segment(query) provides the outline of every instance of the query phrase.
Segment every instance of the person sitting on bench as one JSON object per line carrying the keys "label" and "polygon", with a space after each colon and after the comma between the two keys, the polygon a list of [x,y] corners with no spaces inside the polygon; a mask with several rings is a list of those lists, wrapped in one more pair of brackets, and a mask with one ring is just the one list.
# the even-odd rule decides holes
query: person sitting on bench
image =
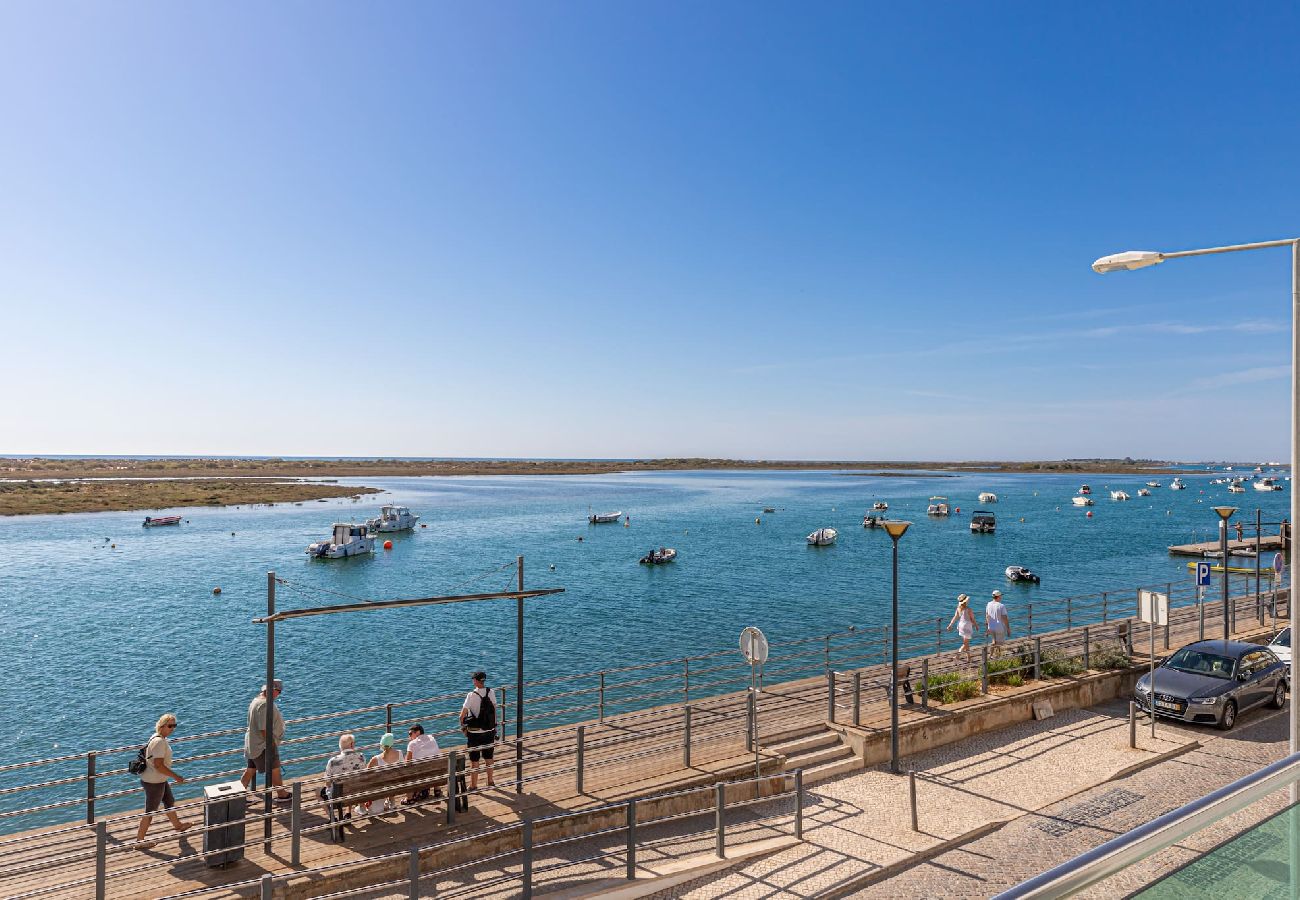
{"label": "person sitting on bench", "polygon": [[[328,760],[324,772],[326,784],[321,790],[322,800],[332,800],[334,781],[341,776],[362,771],[366,766],[365,758],[355,747],[355,737],[350,733],[345,733],[339,737],[340,752]],[[340,809],[340,815],[350,818],[353,812],[350,805],[345,811]]]}
{"label": "person sitting on bench", "polygon": [[[443,755],[436,740],[432,735],[426,734],[421,724],[415,722],[408,730],[409,739],[405,755],[405,762],[411,762],[436,758]],[[405,805],[409,805],[429,799],[430,789],[426,787],[415,791],[405,799]],[[433,796],[441,796],[441,790],[433,787]]]}

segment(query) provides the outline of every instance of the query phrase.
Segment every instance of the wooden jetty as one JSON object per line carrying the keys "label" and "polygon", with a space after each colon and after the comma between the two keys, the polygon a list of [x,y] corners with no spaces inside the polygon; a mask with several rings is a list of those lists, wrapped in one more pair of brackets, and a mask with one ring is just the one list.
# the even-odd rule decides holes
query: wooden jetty
{"label": "wooden jetty", "polygon": [[[1205,558],[1208,553],[1217,555],[1222,548],[1219,539],[1203,542],[1169,546],[1168,550],[1171,555]],[[1229,555],[1243,555],[1239,551],[1255,552],[1258,543],[1253,537],[1245,540],[1228,540]],[[1259,553],[1282,551],[1282,538],[1278,535],[1263,535],[1258,542]]]}

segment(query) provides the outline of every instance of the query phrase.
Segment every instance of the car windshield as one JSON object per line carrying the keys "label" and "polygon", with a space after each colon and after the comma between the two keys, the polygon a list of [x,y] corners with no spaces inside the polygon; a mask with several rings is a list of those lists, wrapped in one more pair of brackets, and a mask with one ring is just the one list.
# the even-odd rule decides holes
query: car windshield
{"label": "car windshield", "polygon": [[1222,679],[1231,679],[1235,663],[1233,658],[1189,648],[1182,648],[1170,657],[1164,666],[1178,671]]}
{"label": "car windshield", "polygon": [[1283,647],[1290,648],[1291,634],[1290,628],[1287,628],[1280,632],[1277,636],[1271,643],[1274,645]]}

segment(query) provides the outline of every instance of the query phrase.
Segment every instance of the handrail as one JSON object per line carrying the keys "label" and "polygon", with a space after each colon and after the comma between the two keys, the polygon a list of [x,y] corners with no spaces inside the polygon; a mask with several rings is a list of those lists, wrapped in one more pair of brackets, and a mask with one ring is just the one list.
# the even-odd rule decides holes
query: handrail
{"label": "handrail", "polygon": [[1165,848],[1242,809],[1265,796],[1300,780],[1300,753],[1295,753],[1157,818],[997,895],[993,900],[1045,900],[1070,896],[1115,874],[1154,852]]}

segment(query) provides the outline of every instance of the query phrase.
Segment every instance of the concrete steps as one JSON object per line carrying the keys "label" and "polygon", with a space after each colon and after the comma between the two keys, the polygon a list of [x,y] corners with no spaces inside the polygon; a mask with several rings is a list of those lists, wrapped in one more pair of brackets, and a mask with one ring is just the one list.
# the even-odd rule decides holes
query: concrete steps
{"label": "concrete steps", "polygon": [[793,736],[785,735],[775,743],[766,745],[763,749],[784,755],[786,772],[802,769],[805,785],[814,783],[863,768],[861,762],[849,746],[842,741],[840,735],[823,724]]}

